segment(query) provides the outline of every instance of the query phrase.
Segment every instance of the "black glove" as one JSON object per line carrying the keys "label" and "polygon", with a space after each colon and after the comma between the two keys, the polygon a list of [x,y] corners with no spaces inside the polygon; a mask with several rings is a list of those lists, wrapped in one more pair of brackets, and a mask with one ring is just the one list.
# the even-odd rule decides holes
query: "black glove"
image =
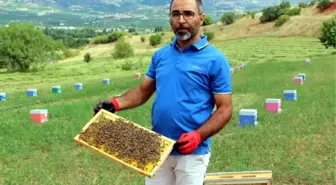
{"label": "black glove", "polygon": [[97,104],[94,108],[94,115],[95,115],[102,109],[103,109],[112,113],[115,113],[116,109],[114,105],[111,101],[107,100],[103,101],[102,101]]}

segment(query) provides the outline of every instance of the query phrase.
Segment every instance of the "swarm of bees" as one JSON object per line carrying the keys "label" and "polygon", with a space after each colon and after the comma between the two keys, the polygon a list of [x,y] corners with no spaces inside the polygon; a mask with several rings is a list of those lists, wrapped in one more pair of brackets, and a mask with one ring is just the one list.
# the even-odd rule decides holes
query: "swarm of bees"
{"label": "swarm of bees", "polygon": [[162,142],[159,134],[149,132],[144,129],[137,126],[126,120],[120,118],[113,121],[104,117],[103,117],[93,123],[92,123],[88,129],[80,134],[80,140],[84,141],[90,145],[100,149],[109,154],[129,164],[136,162],[136,166],[141,169],[146,170],[146,166],[150,163],[156,163],[160,160],[161,150],[162,152],[161,145]]}

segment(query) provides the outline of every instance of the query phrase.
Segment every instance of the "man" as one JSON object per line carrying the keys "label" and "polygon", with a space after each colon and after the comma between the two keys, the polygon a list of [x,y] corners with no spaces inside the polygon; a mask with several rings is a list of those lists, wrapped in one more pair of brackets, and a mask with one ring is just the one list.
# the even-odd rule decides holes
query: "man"
{"label": "man", "polygon": [[[202,0],[172,0],[170,8],[170,23],[176,37],[171,43],[165,46],[154,53],[150,66],[142,83],[137,87],[130,90],[121,96],[97,104],[95,108],[95,114],[102,108],[112,112],[134,108],[143,104],[156,92],[156,96],[152,108],[152,130],[177,141],[176,147],[153,178],[146,178],[146,185],[202,185],[203,183],[210,157],[210,138],[224,127],[229,122],[232,113],[231,94],[231,86],[230,67],[228,61],[222,53],[208,43],[206,36],[200,35],[199,31],[204,19]],[[215,104],[218,108],[213,112]]]}

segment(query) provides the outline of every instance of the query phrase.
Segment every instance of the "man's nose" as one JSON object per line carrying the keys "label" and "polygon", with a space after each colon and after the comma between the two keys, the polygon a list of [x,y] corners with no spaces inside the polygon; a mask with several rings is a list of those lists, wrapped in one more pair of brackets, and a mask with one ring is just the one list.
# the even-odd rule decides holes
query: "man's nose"
{"label": "man's nose", "polygon": [[184,18],[183,14],[181,14],[178,20],[179,23],[185,23],[186,22]]}

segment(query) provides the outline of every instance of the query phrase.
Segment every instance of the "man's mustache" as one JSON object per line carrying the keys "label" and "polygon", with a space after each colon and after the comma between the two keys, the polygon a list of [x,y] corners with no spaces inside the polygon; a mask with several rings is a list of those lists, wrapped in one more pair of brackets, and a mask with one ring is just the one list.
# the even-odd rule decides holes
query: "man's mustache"
{"label": "man's mustache", "polygon": [[189,28],[185,27],[180,27],[176,28],[176,31],[182,30],[186,30],[190,31]]}

